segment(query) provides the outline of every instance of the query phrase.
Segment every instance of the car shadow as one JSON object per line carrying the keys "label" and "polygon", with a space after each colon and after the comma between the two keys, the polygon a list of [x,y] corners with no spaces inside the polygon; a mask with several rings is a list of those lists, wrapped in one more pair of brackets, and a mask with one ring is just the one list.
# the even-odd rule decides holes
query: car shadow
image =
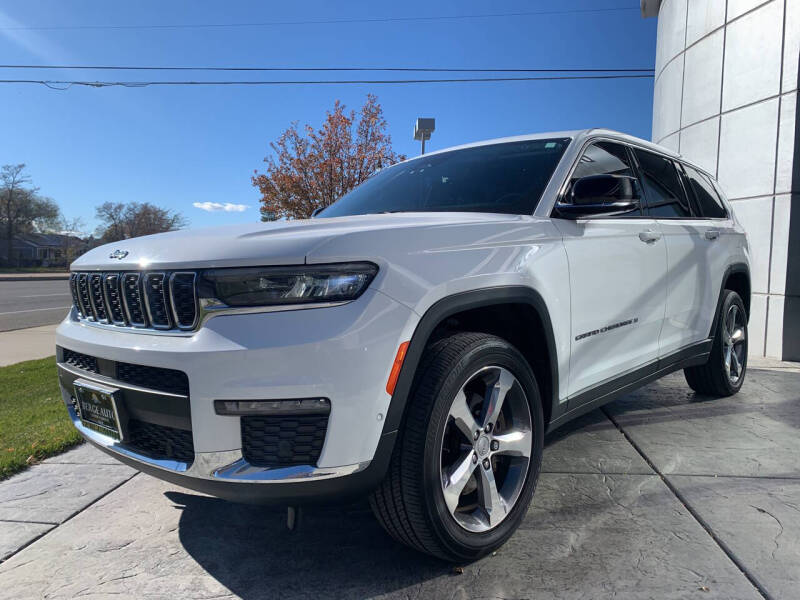
{"label": "car shadow", "polygon": [[[250,600],[265,598],[329,598],[366,597],[396,594],[413,597],[423,589],[427,595],[451,596],[454,589],[464,584],[464,577],[457,578],[451,565],[412,550],[393,540],[376,522],[366,502],[337,506],[313,506],[304,508],[300,526],[293,533],[286,528],[286,508],[236,504],[207,496],[171,491],[165,494],[181,513],[178,529],[181,545],[204,570],[237,596]],[[710,418],[739,413],[764,413],[791,425],[800,426],[797,392],[800,374],[781,374],[772,381],[761,381],[776,388],[770,392],[788,396],[783,402],[771,397],[769,403],[713,399],[690,392],[667,393],[656,384],[622,397],[604,409],[594,410],[545,436],[545,449],[569,436],[615,427],[605,411],[625,417],[625,426],[689,418]],[[557,519],[561,511],[573,510],[566,505],[548,508],[549,518]],[[703,405],[702,413],[687,415],[678,408]],[[597,511],[605,505],[598,498]]]}
{"label": "car shadow", "polygon": [[[248,600],[267,598],[337,598],[378,596],[402,590],[409,591],[425,584],[426,594],[438,589],[446,596],[453,589],[455,569],[452,565],[410,549],[392,539],[377,523],[366,501],[347,505],[303,507],[300,526],[293,532],[286,528],[286,508],[237,504],[207,496],[171,491],[164,494],[181,512],[178,529],[180,542],[189,555],[207,572],[233,593]],[[599,410],[558,429],[558,436],[546,436],[545,445],[585,427],[605,426],[609,421]]]}
{"label": "car shadow", "polygon": [[165,494],[182,512],[179,522],[179,538],[186,551],[208,573],[237,596],[250,600],[266,598],[340,598],[377,596],[416,586],[440,576],[447,582],[454,568],[450,565],[409,549],[390,538],[376,522],[366,502],[341,506],[303,507],[300,525],[294,532],[286,528],[286,508],[236,504],[210,497],[172,491]]}

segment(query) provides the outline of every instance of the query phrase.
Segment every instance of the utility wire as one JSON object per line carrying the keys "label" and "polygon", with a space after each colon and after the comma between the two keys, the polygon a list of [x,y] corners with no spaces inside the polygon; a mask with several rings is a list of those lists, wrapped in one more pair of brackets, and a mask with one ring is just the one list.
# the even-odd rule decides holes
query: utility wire
{"label": "utility wire", "polygon": [[293,80],[205,81],[86,81],[17,79],[0,79],[0,84],[37,84],[44,85],[53,89],[67,89],[72,86],[99,87],[129,87],[170,86],[266,86],[289,85],[319,85],[338,84],[342,85],[359,84],[381,85],[390,84],[464,83],[489,82],[551,81],[558,80],[596,80],[619,79],[653,79],[653,74],[626,74],[622,75],[585,75],[563,76],[505,77],[430,79],[351,80]]}
{"label": "utility wire", "polygon": [[189,24],[154,24],[132,25],[63,25],[41,26],[15,26],[1,27],[0,30],[108,30],[142,30],[235,28],[332,24],[380,23],[395,22],[415,22],[513,17],[543,16],[577,14],[585,14],[630,11],[640,11],[635,7],[602,7],[602,8],[495,13],[463,14],[430,16],[386,17],[307,20],[292,20],[257,22]]}
{"label": "utility wire", "polygon": [[592,68],[569,68],[565,69],[551,68],[444,68],[422,67],[229,67],[207,66],[127,66],[109,65],[105,66],[87,65],[8,65],[0,64],[0,69],[24,69],[57,70],[69,69],[80,70],[112,70],[135,71],[217,71],[228,72],[232,71],[243,72],[323,72],[348,71],[371,72],[440,72],[451,73],[464,72],[487,73],[654,73],[654,68],[626,68],[614,69]]}

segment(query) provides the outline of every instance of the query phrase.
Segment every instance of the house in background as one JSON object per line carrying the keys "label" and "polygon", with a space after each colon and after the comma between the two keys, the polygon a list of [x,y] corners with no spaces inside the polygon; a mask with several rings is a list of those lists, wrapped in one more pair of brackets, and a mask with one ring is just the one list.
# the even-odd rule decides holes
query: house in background
{"label": "house in background", "polygon": [[19,267],[45,267],[60,266],[67,267],[70,262],[89,248],[88,242],[74,235],[53,233],[26,233],[15,236],[12,243],[12,254],[11,261],[8,260],[7,251],[7,240],[0,237],[0,262],[5,265]]}

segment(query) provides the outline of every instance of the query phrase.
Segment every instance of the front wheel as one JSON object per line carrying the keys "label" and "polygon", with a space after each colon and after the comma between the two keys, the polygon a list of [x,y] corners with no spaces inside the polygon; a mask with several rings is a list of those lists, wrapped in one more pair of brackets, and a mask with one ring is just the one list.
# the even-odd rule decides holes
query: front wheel
{"label": "front wheel", "polygon": [[476,333],[458,333],[440,340],[430,346],[423,357],[402,428],[386,479],[371,497],[371,506],[381,524],[395,539],[424,552],[452,561],[474,560],[499,547],[513,534],[526,514],[540,470],[543,445],[543,421],[541,400],[533,373],[522,355],[506,341],[491,335]]}
{"label": "front wheel", "polygon": [[713,396],[729,396],[738,392],[742,385],[746,374],[748,347],[747,322],[747,313],[742,299],[735,291],[725,290],[717,321],[717,326],[708,362],[704,365],[684,369],[686,380],[690,387],[698,393]]}

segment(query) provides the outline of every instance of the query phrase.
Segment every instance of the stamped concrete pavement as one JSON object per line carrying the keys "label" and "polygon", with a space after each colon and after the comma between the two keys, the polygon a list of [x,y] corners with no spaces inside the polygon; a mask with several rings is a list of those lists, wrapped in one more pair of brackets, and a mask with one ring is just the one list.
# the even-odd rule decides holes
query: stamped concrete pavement
{"label": "stamped concrete pavement", "polygon": [[8,557],[0,566],[0,597],[260,598],[384,597],[389,598],[796,598],[800,583],[800,468],[795,462],[800,453],[800,368],[763,368],[753,364],[743,391],[731,399],[709,401],[691,393],[677,373],[564,427],[548,437],[543,472],[531,510],[518,533],[494,555],[458,570],[395,544],[378,526],[365,505],[306,509],[300,530],[287,532],[282,510],[233,504],[184,490],[131,471],[85,445],[0,484],[0,545]]}

